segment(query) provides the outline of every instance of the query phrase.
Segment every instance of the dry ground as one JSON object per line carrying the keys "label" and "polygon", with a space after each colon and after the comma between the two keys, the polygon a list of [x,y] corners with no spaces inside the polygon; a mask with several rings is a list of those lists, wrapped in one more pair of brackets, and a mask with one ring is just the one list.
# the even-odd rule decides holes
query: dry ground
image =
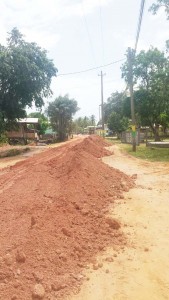
{"label": "dry ground", "polygon": [[[124,200],[120,201],[113,211],[113,216],[116,212],[116,217],[122,221],[124,225],[124,230],[128,236],[131,246],[127,248],[116,257],[114,257],[115,249],[108,249],[107,254],[114,258],[114,262],[105,262],[105,255],[98,258],[103,261],[103,268],[96,271],[88,270],[89,281],[83,285],[81,291],[78,295],[71,298],[71,300],[92,300],[94,299],[101,300],[160,300],[169,299],[169,201],[169,163],[151,163],[136,159],[126,154],[120,152],[117,146],[112,146],[115,156],[106,157],[102,160],[106,163],[120,170],[129,175],[137,174],[136,187],[125,194]],[[108,268],[108,273],[105,272]]]}

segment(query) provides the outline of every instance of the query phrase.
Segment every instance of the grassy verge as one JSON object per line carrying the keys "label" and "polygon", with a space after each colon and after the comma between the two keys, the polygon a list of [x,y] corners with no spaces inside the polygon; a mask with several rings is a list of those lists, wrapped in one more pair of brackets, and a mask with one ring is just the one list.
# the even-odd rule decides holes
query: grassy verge
{"label": "grassy verge", "polygon": [[0,158],[9,157],[15,156],[26,152],[31,150],[30,149],[29,147],[25,147],[27,148],[20,149],[16,149],[14,148],[2,151],[1,153],[0,151]]}
{"label": "grassy verge", "polygon": [[137,146],[137,151],[135,152],[132,151],[132,146],[128,144],[124,144],[122,143],[118,140],[110,140],[109,138],[109,141],[113,144],[114,144],[118,145],[121,150],[126,152],[131,155],[137,158],[138,158],[151,161],[168,162],[169,160],[169,148],[156,148],[152,147],[152,148],[146,146],[145,144],[141,144],[140,146]]}
{"label": "grassy verge", "polygon": [[138,158],[151,161],[169,161],[169,148],[154,148],[146,147],[145,143],[137,147],[137,151],[135,152],[132,151],[132,147],[131,145],[121,144],[119,142],[119,147],[123,150],[124,150],[131,155],[137,158]]}

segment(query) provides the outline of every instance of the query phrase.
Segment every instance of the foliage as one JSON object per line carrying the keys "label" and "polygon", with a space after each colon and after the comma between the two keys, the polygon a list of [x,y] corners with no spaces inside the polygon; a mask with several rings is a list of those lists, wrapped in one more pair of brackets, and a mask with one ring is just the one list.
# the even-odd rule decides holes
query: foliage
{"label": "foliage", "polygon": [[144,144],[137,147],[137,151],[135,152],[132,151],[131,145],[121,144],[120,143],[120,147],[121,149],[126,151],[131,155],[141,159],[152,161],[157,161],[161,162],[164,161],[169,161],[169,149],[167,148],[154,148],[146,147],[146,145]]}
{"label": "foliage", "polygon": [[7,143],[8,139],[5,134],[0,134],[0,146]]}
{"label": "foliage", "polygon": [[39,134],[41,135],[44,134],[49,125],[48,120],[47,116],[46,118],[45,115],[43,113],[37,112],[33,112],[29,114],[28,117],[33,118],[38,118],[39,120],[39,122],[37,126],[37,130],[39,130]]}
{"label": "foliage", "polygon": [[118,134],[128,129],[129,125],[129,119],[123,116],[122,118],[121,115],[113,111],[110,116],[108,120],[108,128],[114,132]]}
{"label": "foliage", "polygon": [[10,157],[22,154],[23,153],[30,151],[30,148],[28,147],[24,148],[19,148],[21,149],[14,148],[5,150],[0,153],[0,158],[9,157]]}
{"label": "foliage", "polygon": [[83,134],[84,133],[84,129],[88,126],[95,126],[95,116],[93,115],[89,116],[91,117],[84,116],[86,117],[80,117],[74,120],[73,123],[73,128],[74,132]]}
{"label": "foliage", "polygon": [[53,129],[57,131],[59,140],[64,141],[68,135],[72,132],[72,117],[78,110],[77,101],[73,99],[69,99],[68,95],[63,96],[65,97],[60,96],[57,98],[52,102],[50,102],[47,110],[51,125]]}
{"label": "foliage", "polygon": [[1,122],[4,123],[9,120],[16,120],[14,119],[25,117],[25,110],[26,106],[31,107],[34,102],[36,107],[41,107],[44,103],[43,99],[50,96],[52,93],[50,89],[51,78],[56,75],[57,70],[51,60],[47,58],[47,52],[39,47],[36,43],[29,43],[24,40],[22,34],[15,28],[8,34],[7,47],[0,45],[0,100]]}
{"label": "foliage", "polygon": [[112,112],[116,112],[117,114],[122,115],[123,113],[123,106],[124,94],[123,92],[119,93],[117,90],[116,92],[111,94],[111,96],[107,99],[107,103],[104,103],[104,118],[106,123],[108,122],[108,118],[109,118]]}
{"label": "foliage", "polygon": [[[151,48],[146,52],[142,51],[137,55],[135,59],[133,68],[134,82],[137,83],[137,89],[134,93],[135,105],[135,110],[139,118],[141,125],[146,125],[151,127],[154,133],[156,141],[159,139],[158,130],[158,126],[161,121],[161,115],[164,114],[169,115],[169,63],[167,58],[163,52],[161,52],[156,48]],[[122,69],[122,74],[126,81],[128,81],[128,67],[126,62]]]}
{"label": "foliage", "polygon": [[153,3],[149,10],[150,11],[155,15],[160,8],[163,7],[165,8],[165,11],[167,15],[167,19],[169,20],[169,0],[156,0],[156,3]]}

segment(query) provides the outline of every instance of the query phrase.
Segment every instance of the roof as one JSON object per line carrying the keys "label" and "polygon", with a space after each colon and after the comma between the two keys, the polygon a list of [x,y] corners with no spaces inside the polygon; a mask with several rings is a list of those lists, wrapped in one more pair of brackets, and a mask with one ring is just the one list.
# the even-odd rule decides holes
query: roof
{"label": "roof", "polygon": [[24,119],[19,119],[18,122],[20,123],[33,124],[37,124],[39,122],[38,118],[22,118]]}

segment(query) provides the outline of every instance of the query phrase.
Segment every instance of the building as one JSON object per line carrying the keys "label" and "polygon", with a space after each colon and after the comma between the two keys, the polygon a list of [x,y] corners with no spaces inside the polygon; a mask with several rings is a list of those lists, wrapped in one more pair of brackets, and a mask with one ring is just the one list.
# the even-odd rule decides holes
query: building
{"label": "building", "polygon": [[38,118],[26,118],[22,119],[19,119],[16,124],[14,129],[10,131],[9,130],[6,134],[9,140],[9,142],[14,143],[21,142],[25,144],[27,144],[27,140],[31,140],[38,141],[39,139],[39,133],[37,129],[37,126],[39,122]]}

